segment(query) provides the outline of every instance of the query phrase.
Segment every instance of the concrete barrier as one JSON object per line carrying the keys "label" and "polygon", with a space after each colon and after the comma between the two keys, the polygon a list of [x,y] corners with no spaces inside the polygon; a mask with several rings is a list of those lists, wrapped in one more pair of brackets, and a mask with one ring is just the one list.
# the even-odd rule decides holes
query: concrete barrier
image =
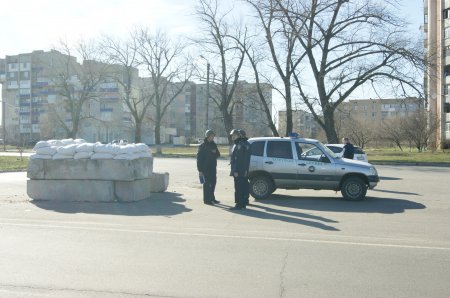
{"label": "concrete barrier", "polygon": [[56,180],[86,180],[90,179],[99,180],[110,180],[133,181],[137,179],[151,178],[153,170],[153,157],[130,160],[98,159],[100,160],[82,159],[77,160],[71,159],[52,160],[38,159],[30,159],[27,173],[27,177],[31,179]]}
{"label": "concrete barrier", "polygon": [[110,201],[129,202],[150,198],[152,192],[162,192],[167,189],[169,181],[169,173],[153,173],[153,157],[146,157],[133,160],[115,160],[111,159],[99,160],[84,159],[78,160],[67,159],[57,160],[31,159],[28,167],[27,176],[31,179],[27,180],[27,193],[31,199],[40,200],[72,201],[106,202]]}

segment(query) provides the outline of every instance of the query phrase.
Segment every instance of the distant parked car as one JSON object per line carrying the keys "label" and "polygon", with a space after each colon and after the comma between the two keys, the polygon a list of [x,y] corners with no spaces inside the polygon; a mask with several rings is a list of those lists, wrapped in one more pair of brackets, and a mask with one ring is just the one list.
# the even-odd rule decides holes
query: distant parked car
{"label": "distant parked car", "polygon": [[[343,155],[343,150],[344,144],[325,144],[325,146],[329,148],[337,157],[342,157]],[[354,160],[358,160],[368,162],[368,159],[366,154],[364,151],[364,150],[357,146],[354,146],[355,150],[354,151]]]}

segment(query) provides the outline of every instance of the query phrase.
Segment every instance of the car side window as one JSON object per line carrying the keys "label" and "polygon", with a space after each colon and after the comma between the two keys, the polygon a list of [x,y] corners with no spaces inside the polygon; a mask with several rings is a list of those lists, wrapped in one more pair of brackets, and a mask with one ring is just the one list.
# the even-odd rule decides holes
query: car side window
{"label": "car side window", "polygon": [[265,141],[256,141],[251,144],[251,155],[258,156],[263,156],[264,153],[264,149]]}
{"label": "car side window", "polygon": [[298,158],[298,159],[314,161],[321,161],[321,159],[324,155],[324,154],[321,149],[312,144],[311,144],[296,142],[296,147]]}
{"label": "car side window", "polygon": [[267,157],[280,158],[289,159],[293,159],[292,151],[291,142],[285,141],[269,141],[267,145]]}

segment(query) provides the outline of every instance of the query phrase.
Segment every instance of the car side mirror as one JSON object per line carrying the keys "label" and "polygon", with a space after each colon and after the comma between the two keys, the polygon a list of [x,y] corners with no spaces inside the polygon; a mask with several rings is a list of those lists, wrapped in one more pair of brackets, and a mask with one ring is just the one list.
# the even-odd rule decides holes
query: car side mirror
{"label": "car side mirror", "polygon": [[324,154],[322,154],[319,160],[319,162],[330,163],[330,161],[328,157]]}

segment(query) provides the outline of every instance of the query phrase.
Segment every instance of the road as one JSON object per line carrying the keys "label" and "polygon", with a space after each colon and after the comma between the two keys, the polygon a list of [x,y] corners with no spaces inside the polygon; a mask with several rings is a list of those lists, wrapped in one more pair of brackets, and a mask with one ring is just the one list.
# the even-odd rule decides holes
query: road
{"label": "road", "polygon": [[268,200],[255,202],[245,211],[230,212],[226,208],[233,205],[233,186],[226,160],[220,160],[216,196],[222,203],[217,206],[204,206],[194,159],[155,158],[155,172],[170,172],[170,183],[168,191],[141,202],[129,203],[60,203],[30,200],[26,194],[26,173],[0,173],[0,297],[450,297],[450,212],[449,187],[450,167],[377,166],[381,181],[376,190],[368,190],[368,198],[360,203],[343,201],[340,194],[331,191],[279,190]]}

